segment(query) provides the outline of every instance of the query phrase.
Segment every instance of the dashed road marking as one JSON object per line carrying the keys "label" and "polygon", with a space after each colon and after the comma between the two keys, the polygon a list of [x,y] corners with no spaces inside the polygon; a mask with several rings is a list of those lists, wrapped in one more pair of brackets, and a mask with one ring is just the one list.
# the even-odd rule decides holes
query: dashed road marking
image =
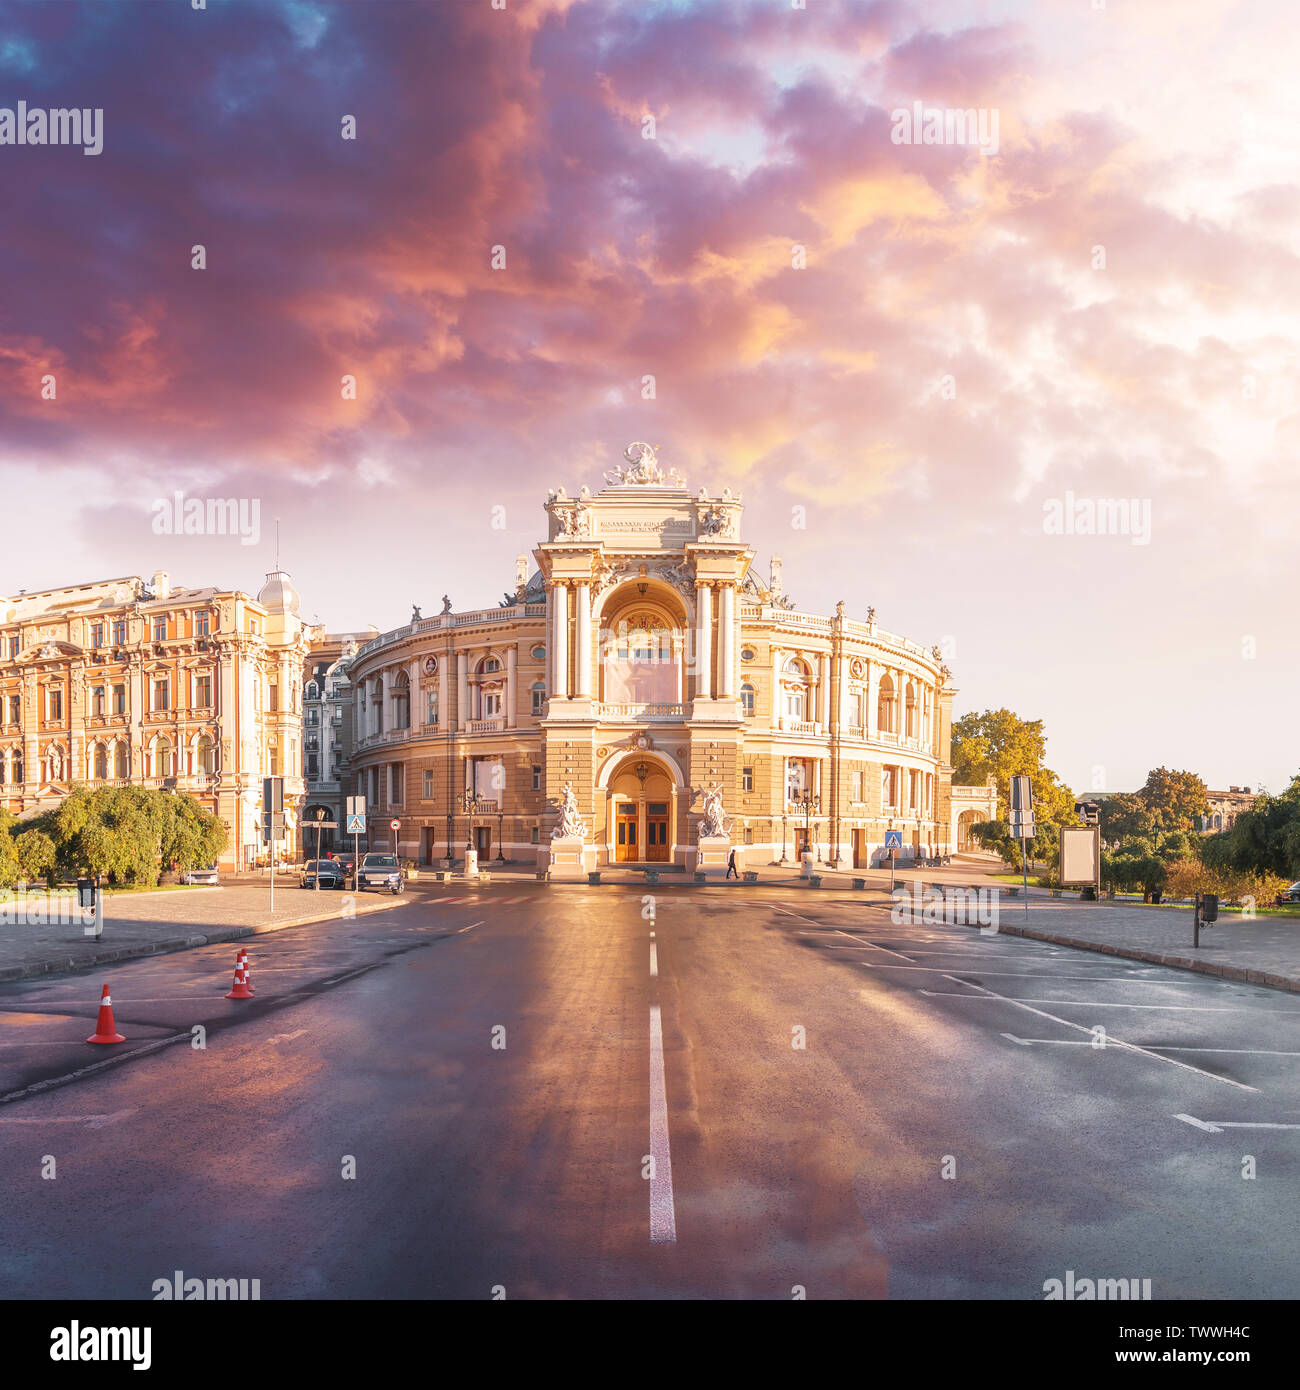
{"label": "dashed road marking", "polygon": [[1180,1113],[1172,1117],[1190,1125],[1211,1133],[1219,1133],[1228,1128],[1287,1130],[1300,1130],[1300,1123],[1252,1122],[1217,1121],[1204,1121],[1190,1115]]}

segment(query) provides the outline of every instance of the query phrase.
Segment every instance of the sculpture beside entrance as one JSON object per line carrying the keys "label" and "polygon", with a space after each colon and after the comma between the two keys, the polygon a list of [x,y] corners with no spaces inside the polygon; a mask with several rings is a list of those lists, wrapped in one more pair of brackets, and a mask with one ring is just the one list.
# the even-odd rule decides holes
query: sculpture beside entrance
{"label": "sculpture beside entrance", "polygon": [[547,870],[552,880],[582,880],[594,863],[594,848],[586,844],[588,829],[580,814],[572,783],[567,781],[562,792],[560,821],[553,830],[546,862],[538,866]]}
{"label": "sculpture beside entrance", "polygon": [[689,867],[697,871],[726,868],[731,850],[731,844],[728,819],[725,813],[720,789],[716,783],[703,789],[703,817],[697,828],[697,845],[688,855]]}

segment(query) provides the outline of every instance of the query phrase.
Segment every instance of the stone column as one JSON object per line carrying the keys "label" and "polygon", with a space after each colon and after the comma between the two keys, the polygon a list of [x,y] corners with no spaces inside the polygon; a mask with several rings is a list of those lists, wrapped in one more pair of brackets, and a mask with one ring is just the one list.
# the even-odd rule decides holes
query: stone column
{"label": "stone column", "polygon": [[683,634],[674,630],[671,639],[671,647],[675,670],[675,702],[680,705],[684,702],[684,676],[685,644]]}
{"label": "stone column", "polygon": [[824,653],[818,655],[818,676],[816,712],[816,720],[823,732],[829,727],[829,657]]}
{"label": "stone column", "polygon": [[385,668],[381,671],[383,711],[382,726],[385,733],[393,729],[394,720],[392,698],[392,681],[393,673],[390,668]]}
{"label": "stone column", "polygon": [[772,671],[772,706],[771,725],[774,730],[780,727],[781,709],[781,677],[782,655],[780,648],[773,647],[771,651]]}
{"label": "stone column", "polygon": [[438,683],[438,700],[439,732],[443,734],[450,733],[450,692],[452,677],[449,660],[445,655],[439,660]]}
{"label": "stone column", "polygon": [[468,655],[462,651],[456,654],[457,668],[457,730],[463,732],[467,730],[469,719]]}
{"label": "stone column", "polygon": [[506,655],[505,712],[506,716],[506,727],[513,730],[516,726],[516,665],[517,647],[513,643],[507,648]]}
{"label": "stone column", "polygon": [[568,592],[563,583],[555,583],[552,587],[552,630],[551,645],[553,649],[552,669],[553,679],[552,698],[568,698]]}
{"label": "stone column", "polygon": [[575,659],[574,688],[576,697],[589,699],[591,694],[591,599],[589,583],[579,583],[576,587]]}
{"label": "stone column", "polygon": [[719,695],[723,698],[735,698],[735,604],[736,594],[734,586],[728,583],[720,590],[719,665]]}
{"label": "stone column", "polygon": [[697,609],[696,654],[697,674],[695,690],[696,698],[707,699],[712,698],[712,589],[706,584],[702,583],[697,586]]}

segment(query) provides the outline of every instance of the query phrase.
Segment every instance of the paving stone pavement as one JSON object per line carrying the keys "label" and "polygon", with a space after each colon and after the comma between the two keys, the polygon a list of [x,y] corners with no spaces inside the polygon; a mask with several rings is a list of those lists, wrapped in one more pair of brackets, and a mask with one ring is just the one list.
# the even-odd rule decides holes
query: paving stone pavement
{"label": "paving stone pavement", "polygon": [[360,916],[396,905],[403,898],[386,893],[345,894],[335,891],[303,890],[290,878],[276,884],[274,914],[269,907],[269,883],[241,881],[217,888],[198,888],[143,895],[106,895],[102,937],[87,936],[81,915],[55,909],[53,921],[39,921],[40,911],[29,921],[0,902],[0,982],[58,971],[86,969],[104,963],[231,940],[308,921],[340,916],[346,905]]}

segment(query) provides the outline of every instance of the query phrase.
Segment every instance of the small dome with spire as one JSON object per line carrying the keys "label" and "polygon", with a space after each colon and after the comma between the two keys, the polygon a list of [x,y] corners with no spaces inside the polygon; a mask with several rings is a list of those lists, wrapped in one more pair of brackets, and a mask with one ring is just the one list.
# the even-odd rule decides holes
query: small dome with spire
{"label": "small dome with spire", "polygon": [[281,612],[299,614],[300,597],[290,581],[289,574],[279,568],[268,573],[266,582],[257,596],[258,603],[270,612]]}

